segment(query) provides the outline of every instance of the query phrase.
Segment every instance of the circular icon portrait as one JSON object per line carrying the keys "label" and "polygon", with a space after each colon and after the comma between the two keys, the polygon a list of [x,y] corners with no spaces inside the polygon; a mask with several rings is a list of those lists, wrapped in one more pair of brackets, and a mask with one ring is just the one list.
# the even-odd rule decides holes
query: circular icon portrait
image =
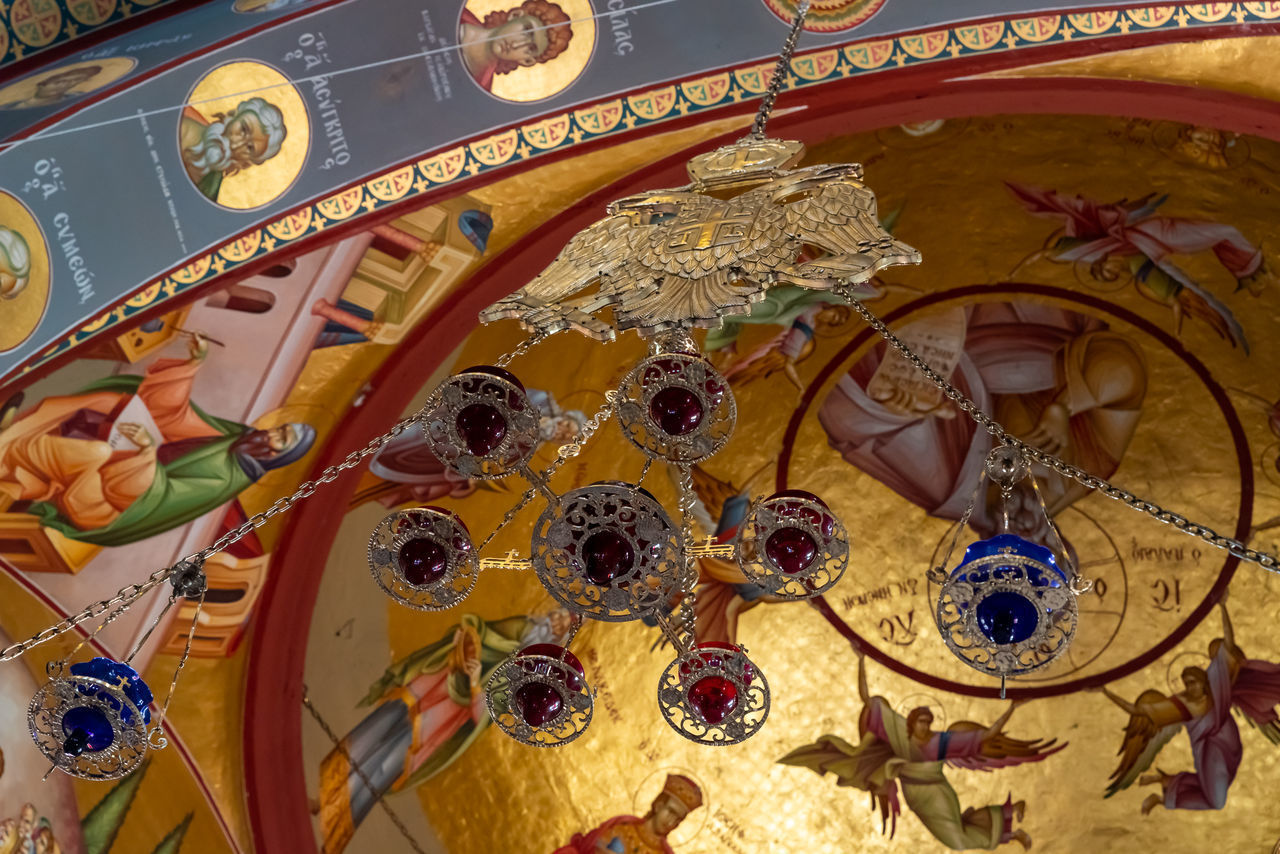
{"label": "circular icon portrait", "polygon": [[460,55],[464,68],[479,86],[499,99],[518,102],[536,101],[551,97],[567,88],[580,76],[590,59],[596,39],[594,13],[588,0],[467,0],[461,12],[458,29]]}
{"label": "circular icon portrait", "polygon": [[233,11],[239,13],[258,13],[278,11],[289,7],[300,6],[311,0],[234,0],[232,7]]}
{"label": "circular icon portrait", "polygon": [[[804,25],[806,31],[824,33],[838,32],[851,29],[865,22],[883,7],[887,0],[812,0]],[[780,18],[789,23],[795,18],[798,4],[795,0],[764,0],[767,7]]]}
{"label": "circular icon portrait", "polygon": [[0,109],[24,109],[48,107],[98,90],[122,78],[137,66],[137,59],[130,57],[111,57],[68,64],[36,73],[0,88]]}
{"label": "circular icon portrait", "polygon": [[38,325],[49,303],[50,287],[49,253],[43,234],[34,217],[21,201],[8,193],[0,192],[0,352],[11,350],[27,339]]}
{"label": "circular icon portrait", "polygon": [[256,61],[235,61],[216,67],[199,80],[188,97],[178,122],[178,145],[184,169],[193,186],[210,201],[222,207],[237,210],[255,209],[271,202],[287,191],[301,172],[309,151],[310,122],[302,96],[281,71]]}

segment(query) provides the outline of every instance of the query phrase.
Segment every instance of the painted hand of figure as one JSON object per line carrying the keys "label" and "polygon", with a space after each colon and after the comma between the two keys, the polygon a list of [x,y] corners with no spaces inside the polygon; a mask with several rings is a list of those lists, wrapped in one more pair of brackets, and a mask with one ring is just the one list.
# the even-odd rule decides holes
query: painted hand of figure
{"label": "painted hand of figure", "polygon": [[121,434],[140,448],[144,449],[150,447],[153,443],[153,439],[147,431],[142,425],[134,423],[125,423],[118,425],[118,429]]}
{"label": "painted hand of figure", "polygon": [[480,681],[482,669],[480,660],[477,658],[471,658],[466,661],[464,665],[465,671],[470,681],[474,685],[478,685]]}
{"label": "painted hand of figure", "polygon": [[1069,412],[1065,406],[1055,402],[1046,407],[1038,425],[1025,437],[1028,443],[1052,454],[1058,454],[1070,446]]}
{"label": "painted hand of figure", "polygon": [[202,333],[197,331],[188,333],[189,338],[188,347],[190,358],[195,359],[202,359],[207,355],[208,349],[208,341]]}
{"label": "painted hand of figure", "polygon": [[887,409],[899,414],[918,417],[931,416],[949,419],[954,418],[956,414],[949,401],[945,400],[936,405],[922,400],[910,390],[895,386],[886,395],[872,396]]}

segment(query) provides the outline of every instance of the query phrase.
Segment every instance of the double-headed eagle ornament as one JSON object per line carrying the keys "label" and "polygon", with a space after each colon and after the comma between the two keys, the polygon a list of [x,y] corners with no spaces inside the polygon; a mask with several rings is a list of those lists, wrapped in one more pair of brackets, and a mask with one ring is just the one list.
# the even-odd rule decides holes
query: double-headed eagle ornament
{"label": "double-headed eagle ornament", "polygon": [[[717,327],[725,316],[747,314],[773,285],[786,284],[826,291],[862,284],[886,266],[920,263],[920,253],[885,232],[878,220],[874,193],[862,182],[862,168],[856,164],[821,165],[792,169],[806,150],[801,142],[752,136],[692,159],[687,168],[692,183],[681,188],[643,192],[611,203],[608,215],[574,236],[549,266],[524,287],[482,311],[481,322],[514,317],[537,335],[573,329],[602,341],[614,339],[617,330],[634,329],[646,339],[694,327]],[[599,314],[612,307],[612,323]]]}

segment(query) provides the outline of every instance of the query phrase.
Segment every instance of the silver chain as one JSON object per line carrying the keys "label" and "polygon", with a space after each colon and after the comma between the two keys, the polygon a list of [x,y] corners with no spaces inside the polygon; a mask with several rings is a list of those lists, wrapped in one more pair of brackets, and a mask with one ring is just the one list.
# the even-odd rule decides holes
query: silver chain
{"label": "silver chain", "polygon": [[778,59],[750,131],[750,136],[763,137],[776,100],[790,71],[791,59],[810,5],[809,0],[803,0],[799,4],[791,28]]}
{"label": "silver chain", "polygon": [[943,377],[893,333],[882,320],[873,313],[845,287],[837,287],[836,292],[887,342],[928,379],[950,400],[1002,444],[1016,448],[1029,459],[1039,463],[1060,475],[1143,513],[1184,533],[1198,538],[1243,560],[1255,563],[1269,570],[1280,572],[1280,558],[1268,553],[1253,549],[1238,540],[1219,534],[1210,528],[1116,486],[1013,436],[1002,426]]}
{"label": "silver chain", "polygon": [[[318,488],[334,481],[344,472],[357,466],[417,422],[423,413],[419,411],[395,424],[392,428],[335,464],[327,467],[315,478],[301,484],[292,494],[278,499],[263,511],[253,515],[236,528],[225,533],[207,547],[149,575],[146,581],[121,588],[114,597],[91,604],[80,612],[42,630],[28,639],[13,644],[0,651],[0,662],[11,660],[91,619],[119,606],[119,611],[125,610],[145,594],[168,580],[177,565],[188,562],[202,564],[210,557],[224,550],[280,514],[287,512],[300,501],[313,495]],[[500,357],[495,364],[499,367],[506,366],[551,334],[538,332],[528,337],[508,353]],[[107,623],[119,614],[114,613],[107,617]],[[591,424],[593,431],[599,424]]]}
{"label": "silver chain", "polygon": [[556,459],[549,464],[537,477],[538,483],[528,488],[515,505],[508,510],[502,519],[476,549],[477,554],[481,553],[504,527],[511,522],[515,517],[532,499],[541,486],[549,487],[550,479],[564,463],[580,454],[583,446],[599,427],[612,416],[614,401],[611,393],[606,395],[606,401],[588,421],[583,424],[571,441],[559,447]]}
{"label": "silver chain", "polygon": [[[418,420],[419,412],[397,423],[387,432],[376,438],[360,449],[349,454],[339,463],[326,467],[319,476],[300,485],[291,495],[278,499],[265,510],[250,517],[238,527],[224,534],[206,548],[175,563],[192,562],[202,563],[213,555],[224,550],[276,516],[287,511],[300,501],[312,495],[321,486],[335,480],[344,472],[360,464],[365,458],[374,454]],[[152,572],[144,583],[129,585],[120,589],[114,597],[92,604],[77,614],[41,631],[29,638],[11,645],[0,652],[0,662],[10,660],[117,606],[123,610],[147,593],[168,580],[174,569],[173,565]]]}

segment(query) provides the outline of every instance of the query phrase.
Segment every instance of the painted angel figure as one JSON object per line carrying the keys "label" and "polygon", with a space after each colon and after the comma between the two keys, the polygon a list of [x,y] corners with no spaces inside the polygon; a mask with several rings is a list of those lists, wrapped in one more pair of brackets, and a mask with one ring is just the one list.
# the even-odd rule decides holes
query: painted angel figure
{"label": "painted angel figure", "polygon": [[1220,335],[1248,353],[1249,347],[1241,324],[1225,304],[1171,260],[1174,255],[1191,255],[1209,250],[1237,283],[1236,290],[1246,289],[1256,296],[1275,279],[1260,250],[1232,226],[1217,222],[1155,214],[1169,197],[1150,194],[1140,199],[1103,203],[1080,196],[1068,197],[1055,192],[1006,181],[1008,188],[1029,213],[1063,222],[1048,237],[1043,248],[1024,258],[1009,275],[1013,279],[1024,266],[1043,257],[1058,262],[1088,265],[1089,275],[1097,281],[1114,282],[1128,276],[1142,294],[1170,307],[1174,314],[1176,330],[1180,332],[1183,313],[1207,323]]}
{"label": "painted angel figure", "polygon": [[917,707],[904,716],[894,710],[886,699],[868,692],[864,654],[859,650],[858,689],[864,705],[859,720],[860,743],[854,747],[835,735],[827,735],[784,756],[779,763],[811,768],[820,774],[835,773],[838,785],[859,788],[869,793],[892,837],[900,813],[899,788],[908,807],[940,843],[953,850],[994,849],[1005,842],[1016,841],[1029,850],[1032,841],[1025,829],[1012,827],[1014,820],[1023,820],[1027,802],[1008,797],[1004,803],[961,809],[959,798],[944,774],[945,766],[984,771],[1042,760],[1065,747],[1052,740],[1020,740],[1005,735],[1002,730],[1021,701],[1016,700],[989,726],[960,720],[942,732],[932,730],[933,714],[927,707]]}
{"label": "painted angel figure", "polygon": [[[1167,696],[1156,690],[1146,690],[1132,704],[1103,687],[1101,692],[1131,715],[1120,752],[1121,762],[1112,775],[1106,798],[1130,786],[1135,780],[1141,785],[1160,784],[1161,794],[1150,793],[1141,805],[1144,816],[1161,804],[1167,809],[1222,809],[1240,764],[1243,751],[1238,727],[1231,713],[1233,705],[1274,744],[1280,745],[1280,716],[1276,715],[1280,699],[1280,664],[1248,658],[1236,643],[1225,601],[1220,601],[1224,635],[1209,645],[1209,667],[1186,667],[1181,674],[1185,690]],[[1170,774],[1159,769],[1147,774],[1160,750],[1185,726],[1192,747],[1194,770]]]}

